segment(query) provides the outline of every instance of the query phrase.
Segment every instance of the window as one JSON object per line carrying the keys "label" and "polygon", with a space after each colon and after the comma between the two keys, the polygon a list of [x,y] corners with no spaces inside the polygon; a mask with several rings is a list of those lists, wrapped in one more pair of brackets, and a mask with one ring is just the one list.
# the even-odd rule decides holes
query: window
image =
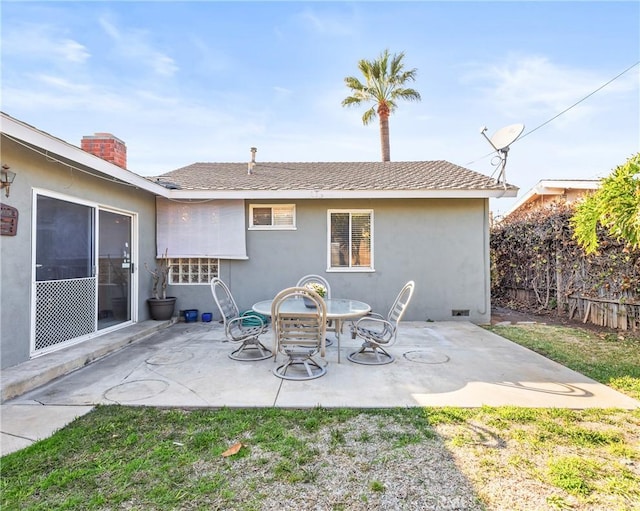
{"label": "window", "polygon": [[329,234],[329,268],[336,270],[346,269],[353,270],[373,270],[373,210],[330,210],[328,214]]}
{"label": "window", "polygon": [[249,228],[258,230],[260,229],[277,230],[296,229],[295,218],[295,204],[280,204],[276,205],[262,204],[252,204],[250,207],[250,224]]}
{"label": "window", "polygon": [[95,243],[95,208],[93,207],[43,195],[37,195],[36,240],[36,281],[43,281],[82,278],[89,278],[93,276]]}
{"label": "window", "polygon": [[213,258],[170,258],[169,261],[170,272],[169,277],[169,283],[173,285],[190,284],[209,284],[212,278],[218,276],[219,263],[219,259]]}

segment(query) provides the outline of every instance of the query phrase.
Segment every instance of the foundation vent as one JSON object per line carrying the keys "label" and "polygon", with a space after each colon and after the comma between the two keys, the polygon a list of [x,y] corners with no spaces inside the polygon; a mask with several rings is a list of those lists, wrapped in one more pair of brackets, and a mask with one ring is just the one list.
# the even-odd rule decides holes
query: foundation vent
{"label": "foundation vent", "polygon": [[469,317],[469,310],[467,309],[453,309],[450,314],[454,317]]}

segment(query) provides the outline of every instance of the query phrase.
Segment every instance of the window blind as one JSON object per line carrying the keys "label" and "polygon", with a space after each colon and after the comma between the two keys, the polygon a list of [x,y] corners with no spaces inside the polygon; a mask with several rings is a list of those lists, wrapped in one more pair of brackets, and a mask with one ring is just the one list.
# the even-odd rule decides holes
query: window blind
{"label": "window blind", "polygon": [[281,207],[273,206],[273,226],[293,226],[293,207],[289,206]]}
{"label": "window blind", "polygon": [[372,268],[371,242],[372,238],[372,215],[371,211],[361,212],[356,211],[352,212],[330,212],[330,268]]}
{"label": "window blind", "polygon": [[247,259],[245,231],[245,209],[243,200],[213,200],[204,202],[174,201],[159,197],[156,199],[157,207],[157,256],[162,256],[167,249],[169,258],[184,258],[205,257],[225,259]]}

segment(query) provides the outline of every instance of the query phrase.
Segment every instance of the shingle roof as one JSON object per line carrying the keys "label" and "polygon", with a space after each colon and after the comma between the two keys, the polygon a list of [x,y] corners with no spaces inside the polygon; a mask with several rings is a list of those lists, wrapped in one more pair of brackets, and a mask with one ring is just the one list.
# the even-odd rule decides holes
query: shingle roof
{"label": "shingle roof", "polygon": [[[150,179],[173,183],[185,190],[246,191],[318,190],[371,191],[462,190],[505,190],[505,185],[485,175],[443,160],[435,161],[389,162],[256,162],[251,174],[248,173],[248,163],[195,163]],[[515,191],[517,187],[506,185],[506,190]]]}

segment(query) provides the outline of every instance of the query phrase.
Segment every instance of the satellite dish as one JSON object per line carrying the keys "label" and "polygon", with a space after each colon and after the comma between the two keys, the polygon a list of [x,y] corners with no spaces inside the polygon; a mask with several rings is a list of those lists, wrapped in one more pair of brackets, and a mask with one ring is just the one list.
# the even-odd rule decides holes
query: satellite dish
{"label": "satellite dish", "polygon": [[504,150],[506,148],[511,144],[520,136],[524,129],[524,124],[513,124],[499,129],[489,140],[492,146],[498,151]]}
{"label": "satellite dish", "polygon": [[507,155],[509,150],[509,146],[521,135],[524,129],[524,124],[519,123],[507,126],[500,129],[490,138],[486,136],[487,127],[481,128],[481,133],[487,140],[493,148],[499,154],[500,160],[498,164],[500,168],[500,171],[497,180],[499,183],[502,179],[506,188],[506,178],[505,171]]}

